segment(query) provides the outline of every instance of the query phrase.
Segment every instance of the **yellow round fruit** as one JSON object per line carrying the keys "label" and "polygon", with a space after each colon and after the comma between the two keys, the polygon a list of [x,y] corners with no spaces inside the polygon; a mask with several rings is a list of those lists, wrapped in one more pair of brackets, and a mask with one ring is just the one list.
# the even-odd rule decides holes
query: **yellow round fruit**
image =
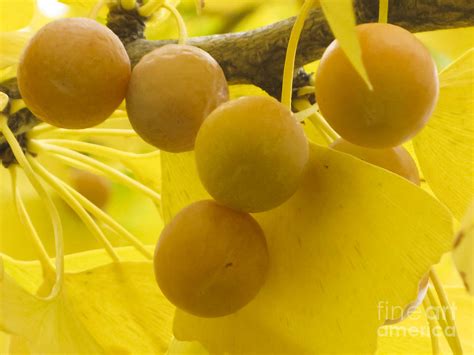
{"label": "yellow round fruit", "polygon": [[192,150],[194,146],[196,135],[203,121],[209,113],[222,103],[228,100],[228,87],[223,71],[217,62],[206,52],[194,46],[169,44],[155,50],[143,57],[133,70],[126,100],[126,106],[130,121],[135,131],[147,142],[160,149],[171,152],[179,152]]}
{"label": "yellow round fruit", "polygon": [[361,48],[363,62],[374,90],[370,90],[346,57],[337,41],[332,42],[323,54],[316,76],[316,97],[320,110],[329,123],[344,139],[358,145],[374,148],[382,148],[398,146],[412,137],[425,126],[436,104],[439,90],[438,78],[435,64],[429,52],[415,36],[401,27],[388,24],[372,23],[357,26],[357,32]]}
{"label": "yellow round fruit", "polygon": [[131,71],[129,58],[123,45],[117,36],[108,28],[90,19],[84,18],[68,18],[54,21],[46,25],[36,33],[23,52],[18,69],[18,84],[23,99],[30,110],[41,120],[55,126],[65,128],[86,128],[99,124],[111,115],[125,97]]}
{"label": "yellow round fruit", "polygon": [[180,211],[163,230],[156,248],[154,258],[154,267],[156,280],[164,295],[177,307],[192,314],[202,317],[217,317],[227,315],[235,312],[244,306],[254,298],[265,281],[268,267],[268,252],[264,234],[258,223],[248,214],[235,211],[210,200],[204,200],[192,204]]}
{"label": "yellow round fruit", "polygon": [[403,177],[417,185],[420,185],[420,178],[418,169],[416,163],[406,149],[401,146],[383,149],[375,149],[358,146],[351,143],[341,138],[339,138],[330,145],[331,148],[354,156],[369,163],[376,165],[390,171]]}
{"label": "yellow round fruit", "polygon": [[195,154],[198,172],[203,185],[214,199],[229,207],[247,212],[261,212],[278,206],[292,196],[299,186],[309,155],[308,143],[301,126],[295,119],[290,110],[273,98],[260,96],[247,96],[225,103],[212,112],[204,122],[196,138]]}
{"label": "yellow round fruit", "polygon": [[71,179],[72,185],[76,190],[78,192],[99,208],[104,208],[110,198],[111,190],[110,182],[105,177],[94,174],[87,171],[81,170],[73,170],[71,174]]}

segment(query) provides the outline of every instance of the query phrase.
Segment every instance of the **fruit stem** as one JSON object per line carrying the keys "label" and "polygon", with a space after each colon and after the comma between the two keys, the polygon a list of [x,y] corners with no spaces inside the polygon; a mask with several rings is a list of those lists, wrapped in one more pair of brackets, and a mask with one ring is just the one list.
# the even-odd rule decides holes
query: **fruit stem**
{"label": "fruit stem", "polygon": [[55,276],[55,269],[50,257],[47,252],[37,231],[23,202],[23,200],[17,184],[17,175],[15,166],[11,166],[8,170],[11,177],[11,190],[13,194],[13,203],[19,217],[21,224],[25,226],[38,255],[39,260],[42,267],[43,275],[44,279],[50,280],[54,280]]}
{"label": "fruit stem", "polygon": [[294,74],[294,69],[296,57],[296,53],[299,39],[306,19],[315,1],[313,0],[306,0],[301,9],[292,28],[286,53],[283,76],[282,91],[281,102],[291,110],[292,89]]}
{"label": "fruit stem", "polygon": [[40,182],[38,177],[32,168],[27,159],[14,135],[8,126],[6,117],[0,114],[0,131],[4,136],[12,151],[19,165],[24,171],[30,182],[46,206],[50,216],[52,223],[55,240],[56,258],[55,262],[56,270],[56,275],[55,282],[49,294],[46,298],[48,300],[52,299],[58,296],[62,289],[64,277],[64,266],[63,231],[60,216],[54,203],[50,195]]}
{"label": "fruit stem", "polygon": [[139,7],[138,12],[140,16],[145,17],[150,17],[157,10],[164,5],[165,0],[149,0],[147,3]]}
{"label": "fruit stem", "polygon": [[180,13],[174,6],[169,5],[165,2],[163,5],[163,7],[170,11],[173,16],[175,19],[178,26],[179,31],[179,35],[178,44],[185,44],[188,38],[188,35],[186,26],[185,22]]}
{"label": "fruit stem", "polygon": [[436,318],[439,324],[443,331],[443,332],[447,329],[448,325],[445,318],[444,313],[436,312],[435,313],[435,309],[439,311],[441,307],[439,303],[436,298],[435,294],[431,286],[429,286],[427,290],[427,296],[430,304],[436,316]]}
{"label": "fruit stem", "polygon": [[127,152],[112,148],[91,143],[84,142],[64,139],[42,139],[38,140],[34,140],[51,145],[66,148],[80,152],[86,153],[94,155],[113,160],[125,160],[130,159],[139,158],[144,155],[135,153]]}
{"label": "fruit stem", "polygon": [[53,175],[49,172],[39,163],[33,158],[29,156],[28,160],[35,170],[56,192],[71,208],[79,217],[90,231],[102,245],[113,261],[118,262],[120,261],[112,245],[98,225],[77,200],[64,187],[60,185],[53,179]]}
{"label": "fruit stem", "polygon": [[[137,133],[131,129],[124,129],[92,128],[77,130],[62,129],[47,125],[43,126],[38,126],[32,129],[28,134],[28,138],[34,138],[42,134],[51,132],[54,137],[61,137],[61,136],[78,138],[76,137],[104,136],[117,137],[124,138],[133,137],[137,137]],[[45,129],[48,127],[53,127],[50,129]]]}
{"label": "fruit stem", "polygon": [[323,117],[318,108],[315,113],[315,115],[317,118],[317,122],[322,128],[325,132],[331,139],[332,142],[340,137],[337,134],[331,127],[327,122],[325,118]]}
{"label": "fruit stem", "polygon": [[445,331],[445,336],[454,354],[463,354],[462,347],[457,330],[454,317],[448,299],[447,295],[440,280],[438,276],[433,268],[431,268],[429,273],[430,279],[433,284],[441,304],[441,309],[446,319],[447,324],[454,333],[453,336],[448,336]]}
{"label": "fruit stem", "polygon": [[72,150],[63,148],[56,146],[40,143],[36,140],[32,140],[30,143],[30,147],[32,151],[37,153],[42,152],[50,152],[57,158],[63,161],[68,165],[93,172],[97,170],[109,177],[111,179],[123,184],[144,194],[151,198],[154,201],[159,204],[161,203],[161,198],[160,194],[119,171],[101,162],[82,154],[76,152]]}
{"label": "fruit stem", "polygon": [[[430,336],[432,348],[432,351],[433,355],[441,354],[440,353],[440,348],[438,336],[435,330],[436,326],[436,323],[433,318],[434,315],[433,306],[428,299],[429,298],[425,298],[423,301],[423,305],[426,315],[430,330]],[[430,310],[432,314],[431,316],[430,314]]]}
{"label": "fruit stem", "polygon": [[379,7],[378,22],[381,23],[387,23],[388,19],[388,14],[389,0],[379,0]]}
{"label": "fruit stem", "polygon": [[0,112],[2,112],[7,106],[9,102],[9,96],[2,92],[0,92]]}
{"label": "fruit stem", "polygon": [[[311,105],[308,99],[296,99],[293,101],[293,105],[299,112],[295,115],[297,115],[301,112],[303,115],[308,114],[306,118],[313,124],[316,129],[318,129],[322,136],[326,141],[328,145],[338,138],[337,135],[327,123],[323,117],[319,113],[317,108],[317,104]],[[302,118],[301,116],[297,118]]]}
{"label": "fruit stem", "polygon": [[300,97],[308,95],[314,95],[315,89],[315,87],[311,85],[306,85],[308,86],[304,86],[298,89],[296,95],[298,97]]}
{"label": "fruit stem", "polygon": [[[296,113],[294,115],[297,120],[297,121],[301,122],[303,121],[310,116],[315,114],[317,110],[317,108],[316,104],[312,105],[307,106],[309,107],[304,106],[305,108],[300,110]],[[298,107],[302,107],[303,105],[299,104],[295,104],[296,99],[293,102],[295,109],[298,105]]]}
{"label": "fruit stem", "polygon": [[57,128],[48,124],[44,123],[34,127],[28,132],[28,136],[29,138],[34,137],[41,134],[52,132],[57,130]]}

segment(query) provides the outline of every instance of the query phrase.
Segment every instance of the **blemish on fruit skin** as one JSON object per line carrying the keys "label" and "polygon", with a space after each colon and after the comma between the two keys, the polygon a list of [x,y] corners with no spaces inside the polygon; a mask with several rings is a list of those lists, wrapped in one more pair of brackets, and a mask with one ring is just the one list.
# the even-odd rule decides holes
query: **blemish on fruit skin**
{"label": "blemish on fruit skin", "polygon": [[468,292],[470,292],[470,287],[467,281],[467,277],[466,273],[461,271],[460,274],[462,280],[465,287]]}
{"label": "blemish on fruit skin", "polygon": [[453,248],[457,248],[458,247],[465,236],[465,233],[462,231],[460,231],[457,235],[457,236],[453,245]]}
{"label": "blemish on fruit skin", "polygon": [[302,241],[300,236],[298,234],[297,239],[297,241],[299,246],[302,247]]}

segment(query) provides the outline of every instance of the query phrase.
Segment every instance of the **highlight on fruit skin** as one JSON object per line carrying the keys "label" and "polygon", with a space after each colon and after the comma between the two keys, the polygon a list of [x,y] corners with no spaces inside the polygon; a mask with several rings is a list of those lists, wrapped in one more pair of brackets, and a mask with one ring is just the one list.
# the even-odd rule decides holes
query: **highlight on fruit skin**
{"label": "highlight on fruit skin", "polygon": [[111,185],[109,180],[102,176],[91,173],[87,171],[75,169],[71,171],[71,182],[74,189],[82,195],[99,208],[103,209],[106,205],[110,198],[111,192]]}
{"label": "highlight on fruit skin", "polygon": [[210,200],[203,200],[194,203],[180,211],[163,230],[155,249],[154,262],[155,277],[162,292],[175,306],[189,313],[202,317],[218,317],[234,313],[243,307],[255,297],[265,281],[269,262],[267,246],[264,234],[261,228],[251,215],[233,210]]}
{"label": "highlight on fruit skin", "polygon": [[420,185],[420,178],[418,169],[416,163],[408,152],[403,146],[381,149],[375,149],[358,146],[351,143],[341,138],[337,139],[329,146],[334,149],[354,156],[369,163],[383,168],[403,177],[417,185]]}
{"label": "highlight on fruit skin", "polygon": [[193,150],[196,135],[202,123],[209,113],[222,103],[228,100],[228,88],[225,76],[220,66],[210,54],[195,46],[169,44],[154,50],[143,57],[133,70],[126,99],[126,106],[130,122],[134,129],[145,141],[158,148],[170,152],[180,152]]}
{"label": "highlight on fruit skin", "polygon": [[308,143],[301,125],[297,122],[288,108],[271,97],[257,96],[247,96],[225,103],[212,112],[204,122],[198,134],[195,147],[195,155],[198,172],[202,183],[212,197],[218,202],[235,209],[247,212],[260,212],[277,207],[293,195],[299,185],[309,157]]}
{"label": "highlight on fruit skin", "polygon": [[436,66],[429,52],[413,34],[398,26],[380,23],[372,23],[356,26],[362,53],[362,59],[374,90],[370,90],[345,56],[337,41],[333,41],[324,53],[318,68],[315,83],[317,101],[321,112],[335,131],[346,140],[358,145],[374,148],[384,148],[397,146],[408,140],[421,130],[428,121],[437,101],[439,85]]}
{"label": "highlight on fruit skin", "polygon": [[90,19],[84,18],[67,18],[54,21],[41,28],[27,45],[21,57],[18,69],[18,84],[23,99],[30,110],[43,121],[58,127],[76,129],[94,126],[108,118],[124,99],[131,72],[130,60],[123,45],[117,36],[108,28]]}

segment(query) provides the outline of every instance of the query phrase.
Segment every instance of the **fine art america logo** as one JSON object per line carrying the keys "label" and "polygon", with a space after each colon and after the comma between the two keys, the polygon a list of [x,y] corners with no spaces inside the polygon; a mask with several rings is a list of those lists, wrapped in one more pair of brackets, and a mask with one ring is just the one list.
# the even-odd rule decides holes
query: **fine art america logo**
{"label": "fine art america logo", "polygon": [[[386,325],[378,329],[378,337],[426,337],[435,336],[456,337],[456,331],[455,326],[448,325],[445,318],[446,308],[438,305],[434,306],[429,306],[425,308],[421,306],[413,306],[406,308],[391,305],[386,301],[380,301],[377,306],[378,315],[378,319],[384,321]],[[450,309],[455,321],[457,308],[455,303],[451,303]],[[397,323],[403,318],[404,323]]]}

